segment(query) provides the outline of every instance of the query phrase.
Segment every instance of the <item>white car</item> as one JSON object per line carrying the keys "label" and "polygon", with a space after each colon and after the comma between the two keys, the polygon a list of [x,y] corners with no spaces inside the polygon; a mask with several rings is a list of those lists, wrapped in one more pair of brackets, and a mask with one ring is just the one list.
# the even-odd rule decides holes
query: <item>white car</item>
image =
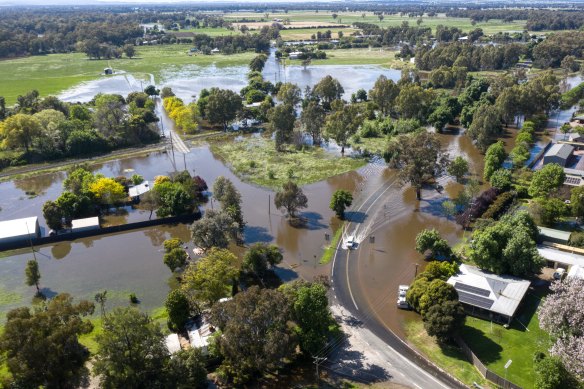
{"label": "white car", "polygon": [[344,242],[344,248],[348,250],[354,249],[357,243],[355,240],[355,237],[351,235],[346,238]]}
{"label": "white car", "polygon": [[407,290],[409,289],[409,285],[400,285],[398,289],[398,295],[397,304],[398,308],[403,309],[408,309],[411,307],[410,306],[406,299]]}

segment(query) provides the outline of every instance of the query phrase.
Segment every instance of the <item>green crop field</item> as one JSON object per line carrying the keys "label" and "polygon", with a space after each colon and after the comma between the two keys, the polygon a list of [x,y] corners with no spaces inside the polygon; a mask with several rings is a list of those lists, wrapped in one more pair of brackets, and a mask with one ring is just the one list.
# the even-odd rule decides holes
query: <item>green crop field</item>
{"label": "green crop field", "polygon": [[90,60],[83,53],[55,54],[0,61],[0,95],[4,96],[8,105],[14,104],[16,97],[33,89],[37,89],[41,95],[56,94],[81,82],[103,77],[103,68],[110,66],[117,71],[125,71],[141,78],[148,79],[147,74],[153,74],[155,79],[159,79],[160,73],[169,66],[176,66],[194,64],[204,66],[213,64],[219,67],[239,65],[246,65],[252,59],[255,54],[251,52],[231,55],[186,55],[191,45],[179,45],[149,46],[138,47],[136,57],[131,59],[126,58],[110,60]]}
{"label": "green crop field", "polygon": [[[336,22],[340,24],[350,25],[356,22],[363,22],[376,24],[382,27],[398,26],[405,22],[415,25],[418,18],[398,15],[385,15],[381,22],[377,16],[370,12],[337,12],[337,18],[333,19],[331,11],[293,11],[286,13],[270,13],[267,19],[263,13],[245,12],[237,13],[230,13],[223,16],[227,20],[236,20],[244,18],[267,21],[271,21],[273,18],[288,19],[293,22]],[[462,18],[448,17],[443,14],[439,14],[434,17],[423,16],[421,26],[426,26],[430,27],[434,30],[436,26],[441,24],[446,26],[459,28],[466,32],[481,27],[486,34],[496,33],[500,31],[523,31],[525,27],[525,21],[516,21],[509,23],[494,19],[487,22],[476,23],[473,27],[469,18]],[[365,13],[365,17],[361,16]]]}
{"label": "green crop field", "polygon": [[312,35],[316,35],[319,31],[324,34],[326,31],[330,30],[334,39],[338,38],[338,33],[342,32],[346,37],[359,30],[352,28],[300,28],[298,29],[285,29],[280,31],[280,34],[283,40],[288,41],[308,39],[311,39]]}
{"label": "green crop field", "polygon": [[[311,65],[378,65],[389,68],[400,69],[408,65],[408,63],[395,58],[396,51],[379,49],[380,48],[374,48],[370,49],[340,49],[326,50],[327,59],[319,60],[312,60]],[[286,64],[301,65],[302,60],[287,60]]]}
{"label": "green crop field", "polygon": [[[191,32],[195,34],[205,34],[211,36],[219,36],[234,35],[238,35],[241,33],[236,30],[232,30],[225,28],[212,28],[181,28],[178,32]],[[173,32],[168,32],[171,33]]]}

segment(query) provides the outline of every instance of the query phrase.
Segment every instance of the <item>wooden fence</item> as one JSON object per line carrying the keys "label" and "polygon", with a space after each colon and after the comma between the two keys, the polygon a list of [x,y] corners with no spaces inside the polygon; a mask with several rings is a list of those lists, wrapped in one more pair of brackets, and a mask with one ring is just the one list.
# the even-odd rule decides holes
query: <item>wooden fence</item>
{"label": "wooden fence", "polygon": [[473,364],[486,379],[494,383],[500,387],[506,389],[522,389],[521,387],[516,385],[495,373],[488,369],[472,351],[468,345],[459,337],[457,337],[456,341],[465,355]]}

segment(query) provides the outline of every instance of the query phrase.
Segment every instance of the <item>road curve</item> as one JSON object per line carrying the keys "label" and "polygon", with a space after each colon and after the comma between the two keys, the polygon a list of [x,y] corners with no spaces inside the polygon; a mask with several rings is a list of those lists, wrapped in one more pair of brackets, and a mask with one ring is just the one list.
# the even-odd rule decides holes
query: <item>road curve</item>
{"label": "road curve", "polygon": [[[380,350],[389,347],[394,353],[384,353],[391,365],[402,366],[400,370],[414,387],[426,389],[455,388],[466,388],[466,386],[427,360],[409,346],[392,331],[384,325],[373,310],[360,288],[357,279],[357,271],[359,255],[359,248],[352,250],[346,250],[342,249],[343,238],[337,246],[332,266],[331,275],[333,298],[375,335],[386,344],[370,345]],[[354,212],[368,212],[383,196],[389,189],[395,185],[395,181],[390,179],[378,188],[364,201],[354,208]],[[347,228],[351,235],[356,235],[361,225],[349,222]],[[395,303],[395,299],[388,295],[387,304]]]}

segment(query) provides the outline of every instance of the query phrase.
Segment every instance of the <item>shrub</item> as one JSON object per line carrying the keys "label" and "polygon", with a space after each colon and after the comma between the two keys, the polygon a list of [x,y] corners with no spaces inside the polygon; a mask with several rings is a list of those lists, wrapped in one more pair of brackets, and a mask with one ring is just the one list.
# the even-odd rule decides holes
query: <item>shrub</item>
{"label": "shrub", "polygon": [[516,195],[512,192],[506,192],[497,197],[497,198],[493,203],[482,216],[482,218],[489,219],[498,219],[509,207],[512,203]]}
{"label": "shrub", "polygon": [[135,293],[130,293],[129,298],[130,302],[133,304],[138,304],[139,302],[139,301]]}

